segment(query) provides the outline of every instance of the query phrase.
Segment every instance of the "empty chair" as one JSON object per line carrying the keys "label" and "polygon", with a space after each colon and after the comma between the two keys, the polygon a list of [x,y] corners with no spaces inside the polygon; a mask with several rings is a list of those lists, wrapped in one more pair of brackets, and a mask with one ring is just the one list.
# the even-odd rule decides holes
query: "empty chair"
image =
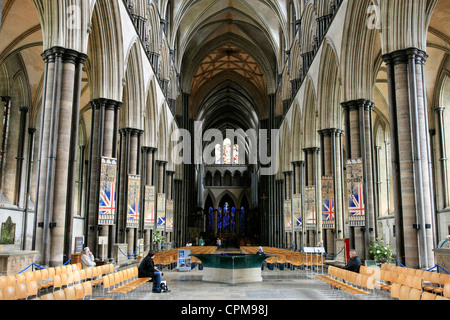
{"label": "empty chair", "polygon": [[432,301],[436,299],[436,295],[432,293],[428,292],[426,292],[426,291],[422,293],[422,295],[421,300],[425,300],[430,301],[430,300]]}
{"label": "empty chair", "polygon": [[60,289],[61,290],[58,290],[54,292],[53,291],[54,300],[61,301],[66,300],[66,298],[64,290]]}
{"label": "empty chair", "polygon": [[27,281],[26,285],[27,289],[27,291],[28,299],[33,297],[37,297],[38,295],[38,285],[36,281]]}
{"label": "empty chair", "polygon": [[55,300],[54,295],[53,293],[47,293],[49,294],[42,295],[40,298],[40,300]]}
{"label": "empty chair", "polygon": [[400,288],[399,299],[400,300],[409,300],[409,296],[412,289],[412,288],[407,286],[403,286]]}
{"label": "empty chair", "polygon": [[3,291],[3,300],[16,300],[16,295],[15,290],[16,292],[16,287],[14,286],[9,286],[4,288],[3,287],[2,293]]}
{"label": "empty chair", "polygon": [[76,300],[76,296],[75,289],[72,285],[72,287],[68,287],[64,289],[65,294],[66,296],[66,300]]}
{"label": "empty chair", "polygon": [[90,299],[92,296],[93,295],[92,290],[92,285],[90,281],[85,281],[87,282],[83,282],[82,284],[84,292],[84,298],[82,299]]}
{"label": "empty chair", "polygon": [[391,298],[394,299],[399,299],[400,297],[400,290],[402,287],[402,285],[398,283],[392,283],[391,290]]}
{"label": "empty chair", "polygon": [[78,300],[83,300],[84,298],[84,288],[82,284],[80,282],[79,284],[75,284],[73,288],[74,288],[75,292],[75,299]]}
{"label": "empty chair", "polygon": [[7,286],[7,281],[6,276],[0,276],[0,291],[5,287]]}
{"label": "empty chair", "polygon": [[16,300],[23,300],[27,299],[28,295],[27,294],[27,287],[25,283],[18,283],[16,286]]}
{"label": "empty chair", "polygon": [[14,277],[16,277],[16,285],[19,284],[25,284],[26,282],[26,278],[24,274],[22,273],[20,274],[18,274]]}
{"label": "empty chair", "polygon": [[409,299],[410,300],[421,300],[421,296],[422,294],[421,290],[420,290],[413,288],[410,290]]}

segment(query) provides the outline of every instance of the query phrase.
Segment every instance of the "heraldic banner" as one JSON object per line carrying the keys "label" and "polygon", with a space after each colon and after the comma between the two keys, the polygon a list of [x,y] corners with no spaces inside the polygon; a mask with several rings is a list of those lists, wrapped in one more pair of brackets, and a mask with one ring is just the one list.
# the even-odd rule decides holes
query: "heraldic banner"
{"label": "heraldic banner", "polygon": [[144,229],[149,229],[153,230],[154,229],[155,221],[155,187],[153,186],[145,186],[144,205],[145,212],[144,225]]}
{"label": "heraldic banner", "polygon": [[347,173],[348,195],[349,207],[348,218],[350,226],[365,226],[365,210],[364,187],[363,162],[362,159],[353,159],[347,161]]}
{"label": "heraldic banner", "polygon": [[293,215],[294,227],[294,231],[301,231],[302,225],[302,199],[301,194],[295,194],[294,196],[293,194],[292,205]]}
{"label": "heraldic banner", "polygon": [[158,193],[157,198],[157,230],[164,231],[165,229],[166,209],[166,195],[162,193]]}
{"label": "heraldic banner", "polygon": [[322,179],[322,213],[323,217],[322,222],[323,229],[335,229],[335,211],[334,188],[334,180],[333,176],[323,176]]}
{"label": "heraldic banner", "polygon": [[285,200],[284,203],[284,224],[285,232],[292,232],[292,204],[291,200]]}
{"label": "heraldic banner", "polygon": [[172,232],[173,230],[173,225],[174,207],[174,201],[171,199],[167,199],[166,204],[166,232]]}
{"label": "heraldic banner", "polygon": [[139,217],[140,213],[139,210],[140,188],[140,176],[136,175],[128,175],[128,199],[127,222],[127,228],[139,228]]}
{"label": "heraldic banner", "polygon": [[117,163],[117,159],[103,157],[101,160],[100,187],[99,211],[98,220],[98,225],[115,225],[116,209],[116,199],[117,195],[116,188]]}
{"label": "heraldic banner", "polygon": [[305,190],[305,208],[306,226],[309,227],[315,227],[317,219],[315,209],[316,211],[315,204],[315,187],[313,186],[311,187],[306,187]]}

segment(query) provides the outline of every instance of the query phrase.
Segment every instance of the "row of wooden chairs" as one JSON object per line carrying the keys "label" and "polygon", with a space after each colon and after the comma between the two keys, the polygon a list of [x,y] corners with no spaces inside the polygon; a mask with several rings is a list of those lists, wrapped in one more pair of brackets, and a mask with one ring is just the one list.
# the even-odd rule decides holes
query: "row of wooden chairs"
{"label": "row of wooden chairs", "polygon": [[[421,300],[423,295],[424,295],[427,300],[436,300],[431,297],[439,297],[436,299],[446,298],[450,298],[450,276],[447,274],[441,274],[434,272],[417,269],[400,267],[389,265],[382,265],[380,269],[372,267],[361,266],[360,272],[370,276],[375,279],[375,287],[391,293],[391,298],[395,299],[410,300]],[[404,287],[401,292],[401,287]]]}
{"label": "row of wooden chairs", "polygon": [[332,266],[328,267],[328,275],[317,275],[316,278],[324,282],[334,289],[336,288],[349,294],[353,296],[358,295],[368,296],[372,294],[374,287],[373,282],[371,277],[366,275],[339,268]]}
{"label": "row of wooden chairs", "polygon": [[[178,253],[178,249],[189,249],[191,252],[191,254],[210,254],[214,253],[218,248],[214,246],[192,246],[190,247],[185,247],[158,252],[153,259],[156,266],[162,269],[166,267],[169,269],[173,269],[177,265]],[[195,257],[191,257],[191,262],[201,263],[201,261]]]}
{"label": "row of wooden chairs", "polygon": [[135,266],[106,275],[103,278],[102,286],[103,288],[103,296],[110,296],[114,297],[119,296],[124,297],[128,295],[136,292],[140,289],[144,288],[145,285],[151,282],[152,278],[138,278],[138,268],[139,267]]}
{"label": "row of wooden chairs", "polygon": [[60,267],[55,267],[47,268],[16,274],[9,275],[0,277],[0,290],[1,292],[0,299],[9,300],[16,300],[29,299],[35,297],[39,297],[43,292],[48,293],[49,290],[53,293],[58,290],[81,284],[82,282],[91,281],[94,286],[101,284],[103,275],[114,272],[114,264],[109,264],[88,269],[80,269],[77,264]]}
{"label": "row of wooden chairs", "polygon": [[[317,255],[312,255],[304,253],[291,251],[292,250],[283,249],[268,247],[263,247],[264,252],[269,255],[276,255],[276,257],[267,258],[266,262],[270,264],[277,263],[278,265],[289,266],[292,268],[297,267],[325,266],[325,257]],[[241,247],[241,251],[246,254],[256,254],[260,247]]]}

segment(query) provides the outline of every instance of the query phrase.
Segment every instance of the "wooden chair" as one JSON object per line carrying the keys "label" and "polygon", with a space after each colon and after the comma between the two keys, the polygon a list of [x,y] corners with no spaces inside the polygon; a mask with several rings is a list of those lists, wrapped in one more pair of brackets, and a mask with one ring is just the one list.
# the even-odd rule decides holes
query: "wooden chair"
{"label": "wooden chair", "polygon": [[402,285],[398,283],[392,283],[391,289],[390,291],[392,300],[393,299],[399,299],[400,297],[400,290],[402,287]]}
{"label": "wooden chair", "polygon": [[9,286],[2,289],[3,295],[3,299],[6,300],[16,300],[16,287],[14,286]]}
{"label": "wooden chair", "polygon": [[27,293],[27,288],[25,283],[18,283],[16,286],[16,300],[26,300],[28,296]]}
{"label": "wooden chair", "polygon": [[92,289],[92,285],[90,281],[86,281],[81,284],[83,288],[84,292],[84,300],[89,299],[91,299],[93,294]]}
{"label": "wooden chair", "polygon": [[40,300],[55,300],[55,298],[53,294],[54,293],[47,293],[49,294],[42,295],[40,298]]}
{"label": "wooden chair", "polygon": [[55,290],[59,290],[63,288],[62,280],[60,275],[56,275],[53,277],[52,286],[52,290],[54,294]]}
{"label": "wooden chair", "polygon": [[16,285],[19,284],[24,284],[26,283],[26,279],[25,274],[21,273],[22,274],[18,274],[14,277],[16,277]]}
{"label": "wooden chair", "polygon": [[7,281],[6,276],[0,276],[0,291],[7,286]]}
{"label": "wooden chair", "polygon": [[65,291],[63,289],[59,289],[61,290],[58,290],[54,292],[53,291],[54,300],[58,301],[62,301],[66,300],[66,298]]}
{"label": "wooden chair", "polygon": [[434,290],[438,288],[440,281],[440,274],[435,272],[433,272],[430,277],[430,281],[429,279],[430,284],[427,284],[423,286],[424,290],[432,292],[434,292]]}
{"label": "wooden chair", "polygon": [[72,301],[73,300],[77,300],[76,297],[76,295],[75,290],[73,286],[69,287],[68,287],[64,289],[65,294],[66,296],[66,300]]}
{"label": "wooden chair", "polygon": [[444,285],[443,292],[444,297],[449,298],[450,298],[450,282],[448,282]]}
{"label": "wooden chair", "polygon": [[432,300],[430,301],[436,300],[436,295],[432,293],[424,291],[422,294],[421,300],[425,300],[429,301]]}
{"label": "wooden chair", "polygon": [[75,292],[75,299],[78,300],[84,300],[85,296],[84,292],[84,288],[82,284],[80,283],[76,284],[75,284],[73,288],[74,288]]}
{"label": "wooden chair", "polygon": [[409,296],[412,288],[407,286],[402,286],[400,289],[399,296],[399,300],[409,300]]}
{"label": "wooden chair", "polygon": [[422,291],[422,277],[420,276],[414,276],[412,282],[411,287],[418,290]]}
{"label": "wooden chair", "polygon": [[27,289],[27,291],[28,299],[32,297],[37,297],[38,295],[38,285],[36,281],[27,281],[26,285]]}
{"label": "wooden chair", "polygon": [[16,286],[16,279],[15,275],[7,275],[6,278],[6,286],[11,287]]}
{"label": "wooden chair", "polygon": [[421,290],[415,288],[411,288],[408,300],[421,300],[422,292]]}

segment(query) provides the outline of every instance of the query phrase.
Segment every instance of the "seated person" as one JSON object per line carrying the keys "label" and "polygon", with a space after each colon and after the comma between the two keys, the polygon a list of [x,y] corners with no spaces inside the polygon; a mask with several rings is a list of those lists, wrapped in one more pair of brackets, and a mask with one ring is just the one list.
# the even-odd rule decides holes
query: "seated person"
{"label": "seated person", "polygon": [[347,270],[354,272],[359,273],[360,268],[362,264],[360,259],[357,255],[355,250],[353,249],[349,252],[350,259],[344,269]]}
{"label": "seated person", "polygon": [[266,253],[262,250],[264,249],[260,246],[258,251],[257,254],[259,255],[263,255]]}
{"label": "seated person", "polygon": [[155,267],[153,259],[156,253],[153,251],[149,251],[148,255],[143,259],[138,268],[138,277],[141,278],[146,278],[151,277],[153,282],[153,287],[152,292],[157,293],[161,293],[161,278],[164,274],[161,272]]}
{"label": "seated person", "polygon": [[84,253],[81,258],[81,263],[84,269],[94,268],[96,265],[94,256],[90,250],[89,246],[84,248]]}

